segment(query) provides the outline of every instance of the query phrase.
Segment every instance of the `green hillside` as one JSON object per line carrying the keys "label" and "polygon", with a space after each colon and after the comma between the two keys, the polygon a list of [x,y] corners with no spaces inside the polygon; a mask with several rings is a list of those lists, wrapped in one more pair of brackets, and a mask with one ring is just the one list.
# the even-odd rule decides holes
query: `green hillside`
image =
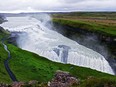
{"label": "green hillside", "polygon": [[57,70],[61,70],[70,72],[73,75],[80,78],[81,79],[85,79],[89,76],[93,76],[101,78],[103,77],[104,78],[109,78],[116,79],[116,77],[111,75],[106,74],[98,72],[99,71],[88,69],[90,68],[85,68],[71,65],[67,64],[63,64],[50,61],[43,57],[42,57],[30,52],[22,50],[21,49],[14,46],[10,44],[8,44],[8,46],[11,52],[12,58],[10,62],[10,64],[11,68],[17,77],[20,81],[23,81],[34,80],[32,79],[37,80],[43,82],[45,82],[51,80],[54,74]]}
{"label": "green hillside", "polygon": [[[4,66],[4,62],[7,57],[7,53],[4,49],[2,44],[1,41],[0,42],[0,82],[11,82],[11,81],[6,71]],[[4,37],[6,37],[8,34],[9,33],[5,31],[5,29],[4,31],[2,27],[0,27],[0,40]]]}
{"label": "green hillside", "polygon": [[53,22],[58,23],[62,25],[64,25],[77,29],[79,29],[77,28],[92,32],[102,34],[109,36],[116,36],[116,12],[70,12],[68,13],[56,13],[52,14],[53,20]]}
{"label": "green hillside", "polygon": [[[110,83],[115,85],[116,83],[116,76],[114,76],[104,73],[98,72],[98,71],[87,68],[76,66],[68,64],[64,64],[53,62],[45,58],[38,55],[21,49],[11,44],[10,44],[6,41],[7,46],[11,53],[12,59],[8,62],[10,62],[10,67],[13,72],[16,76],[19,81],[24,81],[24,82],[32,80],[36,80],[40,82],[46,82],[50,81],[53,77],[54,73],[58,70],[67,71],[71,73],[74,76],[80,79],[82,83],[80,86],[81,87],[86,87],[86,85],[90,85],[89,87],[98,87],[96,86],[91,86],[91,85],[96,84],[100,85],[106,83]],[[7,53],[4,49],[0,41],[0,82],[11,83],[11,81],[4,67],[3,61],[7,58]],[[4,37],[9,34],[5,31],[4,30],[0,31],[0,39]],[[87,78],[90,76],[96,78],[94,79],[88,80]]]}
{"label": "green hillside", "polygon": [[[80,44],[85,46],[89,48],[90,47],[85,45],[85,42],[82,41],[84,39],[81,37],[85,37],[84,38],[89,35],[93,36],[94,35],[98,38],[101,44],[103,44],[108,51],[110,53],[108,58],[116,59],[116,44],[115,46],[116,42],[115,40],[116,38],[116,12],[74,12],[70,13],[58,13],[52,14],[54,26],[56,27],[55,29],[62,34],[67,37],[76,41],[78,41],[79,44],[80,42]],[[80,40],[75,38],[81,38],[81,41],[79,41]],[[103,52],[98,51],[98,53],[102,53]],[[95,50],[94,48],[93,50]],[[102,55],[104,55],[103,53]]]}
{"label": "green hillside", "polygon": [[69,18],[66,19],[62,18],[58,19],[60,18],[54,18],[53,21],[54,23],[58,23],[65,26],[71,27],[76,29],[77,28],[89,31],[97,33],[99,33],[111,36],[116,36],[116,24],[115,26],[109,25],[105,25],[97,23],[91,22],[82,21],[78,20],[68,19]]}

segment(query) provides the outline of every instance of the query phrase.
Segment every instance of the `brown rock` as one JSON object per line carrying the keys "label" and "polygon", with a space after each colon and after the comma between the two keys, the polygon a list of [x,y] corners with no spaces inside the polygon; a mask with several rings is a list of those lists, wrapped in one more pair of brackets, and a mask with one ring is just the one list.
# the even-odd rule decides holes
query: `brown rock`
{"label": "brown rock", "polygon": [[12,87],[21,87],[25,85],[25,83],[23,82],[13,82]]}
{"label": "brown rock", "polygon": [[75,84],[78,85],[79,84],[79,80],[72,76],[67,72],[59,71],[57,71],[55,75],[55,76],[50,83],[49,87],[69,87]]}

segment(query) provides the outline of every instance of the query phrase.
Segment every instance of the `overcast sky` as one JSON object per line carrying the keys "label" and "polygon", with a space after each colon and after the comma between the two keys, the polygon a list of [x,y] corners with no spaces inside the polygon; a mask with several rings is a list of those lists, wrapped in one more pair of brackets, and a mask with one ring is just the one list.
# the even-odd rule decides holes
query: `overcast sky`
{"label": "overcast sky", "polygon": [[36,12],[47,11],[116,11],[116,0],[0,0],[0,12],[34,12],[38,11]]}

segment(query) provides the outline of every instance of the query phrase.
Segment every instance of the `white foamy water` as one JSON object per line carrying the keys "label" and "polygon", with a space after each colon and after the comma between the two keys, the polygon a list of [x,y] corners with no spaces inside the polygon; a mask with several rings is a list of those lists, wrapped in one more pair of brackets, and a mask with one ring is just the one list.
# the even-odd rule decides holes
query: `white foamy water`
{"label": "white foamy water", "polygon": [[50,60],[58,62],[67,63],[68,63],[79,66],[88,67],[92,69],[95,69],[99,71],[104,72],[111,74],[115,74],[114,73],[111,67],[105,58],[100,54],[90,49],[78,44],[78,43],[65,37],[58,33],[52,30],[47,28],[45,25],[45,19],[44,21],[35,19],[36,18],[28,17],[9,17],[7,18],[8,22],[6,22],[0,25],[6,29],[7,29],[12,32],[12,31],[21,32],[25,32],[19,35],[21,36],[17,39],[18,45],[21,48],[38,54],[41,56],[48,58]]}

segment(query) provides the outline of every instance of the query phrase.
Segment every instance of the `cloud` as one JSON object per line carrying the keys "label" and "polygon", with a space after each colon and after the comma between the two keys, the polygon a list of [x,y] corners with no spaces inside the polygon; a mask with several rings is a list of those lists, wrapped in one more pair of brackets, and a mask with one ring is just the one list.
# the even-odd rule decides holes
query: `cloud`
{"label": "cloud", "polygon": [[33,12],[40,11],[116,11],[116,4],[115,6],[116,0],[0,0],[1,4],[0,2],[0,12],[31,12],[35,11]]}

